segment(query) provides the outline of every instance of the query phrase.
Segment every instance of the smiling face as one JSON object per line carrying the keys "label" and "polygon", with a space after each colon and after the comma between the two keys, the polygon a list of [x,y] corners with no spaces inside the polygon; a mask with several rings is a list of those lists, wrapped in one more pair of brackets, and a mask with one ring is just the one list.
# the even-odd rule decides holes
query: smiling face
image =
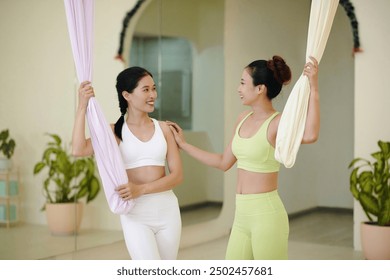
{"label": "smiling face", "polygon": [[240,84],[238,88],[238,93],[243,105],[251,105],[258,99],[260,91],[260,85],[258,86],[254,86],[253,84],[253,80],[247,69],[244,69],[241,77]]}
{"label": "smiling face", "polygon": [[153,112],[155,107],[155,102],[157,95],[156,86],[152,77],[147,75],[140,79],[137,86],[132,93],[124,92],[124,97],[128,102],[131,109],[144,112],[149,113]]}

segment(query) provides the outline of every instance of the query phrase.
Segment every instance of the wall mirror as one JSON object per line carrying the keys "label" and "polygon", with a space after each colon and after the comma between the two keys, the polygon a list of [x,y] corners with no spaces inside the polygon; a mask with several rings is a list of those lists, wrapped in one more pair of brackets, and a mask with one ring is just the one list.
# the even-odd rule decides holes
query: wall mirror
{"label": "wall mirror", "polygon": [[[126,38],[127,52],[123,55],[128,66],[142,66],[152,72],[158,91],[158,101],[154,113],[150,116],[160,120],[171,120],[177,122],[185,131],[186,137],[189,142],[211,151],[220,151],[223,147],[223,89],[224,83],[223,74],[224,70],[223,49],[224,0],[202,0],[198,1],[186,0],[150,0],[143,3],[138,12],[138,18],[133,19],[134,28],[127,31]],[[184,173],[184,182],[174,190],[178,198],[182,212],[183,226],[215,218],[219,215],[223,200],[223,173],[203,165],[182,153]]]}

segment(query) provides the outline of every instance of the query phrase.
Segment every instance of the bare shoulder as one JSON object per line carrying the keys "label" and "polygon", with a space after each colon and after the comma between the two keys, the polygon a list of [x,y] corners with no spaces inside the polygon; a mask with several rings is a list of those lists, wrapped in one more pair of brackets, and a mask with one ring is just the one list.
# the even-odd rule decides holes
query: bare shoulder
{"label": "bare shoulder", "polygon": [[111,129],[114,136],[118,144],[122,141],[116,136],[115,131],[115,124],[110,124]]}
{"label": "bare shoulder", "polygon": [[162,130],[169,130],[169,128],[166,122],[164,121],[158,121],[159,125],[160,126]]}
{"label": "bare shoulder", "polygon": [[272,119],[271,123],[272,125],[276,125],[276,127],[278,127],[281,117],[281,115],[283,114],[279,113]]}
{"label": "bare shoulder", "polygon": [[250,113],[253,111],[250,110],[246,110],[242,112],[238,115],[238,117],[236,121],[237,124],[243,119]]}
{"label": "bare shoulder", "polygon": [[168,125],[165,121],[158,121],[159,125],[165,136],[172,134],[172,133]]}
{"label": "bare shoulder", "polygon": [[276,137],[277,132],[281,117],[281,113],[279,113],[273,118],[269,124],[269,126],[268,130],[271,136]]}
{"label": "bare shoulder", "polygon": [[252,110],[246,110],[242,112],[238,115],[238,116],[234,125],[234,130],[232,131],[236,131],[236,130],[239,124],[251,111]]}
{"label": "bare shoulder", "polygon": [[170,151],[171,151],[173,147],[175,151],[178,147],[176,144],[174,136],[172,131],[168,124],[164,121],[158,121],[160,127],[165,139],[166,139]]}

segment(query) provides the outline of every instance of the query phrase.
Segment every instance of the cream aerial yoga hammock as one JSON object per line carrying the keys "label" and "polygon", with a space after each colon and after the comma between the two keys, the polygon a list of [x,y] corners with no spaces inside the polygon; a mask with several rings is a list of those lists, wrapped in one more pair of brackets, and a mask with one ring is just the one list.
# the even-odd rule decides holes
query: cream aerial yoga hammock
{"label": "cream aerial yoga hammock", "polygon": [[[134,205],[134,200],[125,201],[119,196],[115,190],[116,187],[127,183],[128,179],[118,146],[110,126],[106,120],[98,103],[93,96],[89,101],[87,111],[87,120],[99,173],[107,201],[111,211],[116,214],[125,214],[131,211]],[[79,83],[86,81],[92,81],[92,55],[94,7],[94,0],[64,0],[69,32],[73,55],[78,79]]]}
{"label": "cream aerial yoga hammock", "polygon": [[[306,120],[309,98],[310,94],[308,78],[302,74],[292,89],[283,111],[280,121],[276,139],[275,150],[275,158],[286,167],[290,168],[294,165],[297,154],[303,137]],[[335,14],[338,6],[339,0],[312,0],[310,15],[307,44],[306,53],[306,57],[312,56],[316,58],[319,63],[321,60],[332,25]]]}
{"label": "cream aerial yoga hammock", "polygon": [[[120,185],[126,184],[128,180],[126,172],[117,143],[110,127],[105,118],[99,105],[93,96],[89,101],[87,112],[87,119],[96,161],[108,204],[112,212],[118,214],[125,214],[130,212],[134,205],[134,201],[123,201],[120,196],[116,193],[115,188]],[[307,77],[301,76],[294,87],[286,104],[280,121],[277,136],[275,153],[276,159],[288,167],[292,167],[302,139],[306,119],[307,107],[309,96],[309,87]],[[70,38],[77,76],[79,82],[92,81],[92,56],[94,5],[94,0],[64,0]],[[338,0],[313,0],[311,8],[306,56],[310,55],[316,58],[319,62],[322,56],[338,4]]]}

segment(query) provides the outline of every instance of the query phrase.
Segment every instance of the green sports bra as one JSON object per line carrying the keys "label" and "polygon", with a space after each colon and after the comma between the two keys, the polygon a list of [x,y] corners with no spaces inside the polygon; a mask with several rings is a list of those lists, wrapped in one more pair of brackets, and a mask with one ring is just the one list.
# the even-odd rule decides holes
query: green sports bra
{"label": "green sports bra", "polygon": [[280,163],[276,160],[274,155],[275,153],[274,147],[270,144],[267,138],[267,133],[269,124],[275,116],[279,114],[279,112],[275,112],[266,120],[264,122],[256,133],[251,138],[243,138],[238,134],[243,123],[253,112],[251,112],[238,124],[232,143],[232,151],[237,159],[237,167],[249,171],[263,173],[279,172],[280,167]]}

